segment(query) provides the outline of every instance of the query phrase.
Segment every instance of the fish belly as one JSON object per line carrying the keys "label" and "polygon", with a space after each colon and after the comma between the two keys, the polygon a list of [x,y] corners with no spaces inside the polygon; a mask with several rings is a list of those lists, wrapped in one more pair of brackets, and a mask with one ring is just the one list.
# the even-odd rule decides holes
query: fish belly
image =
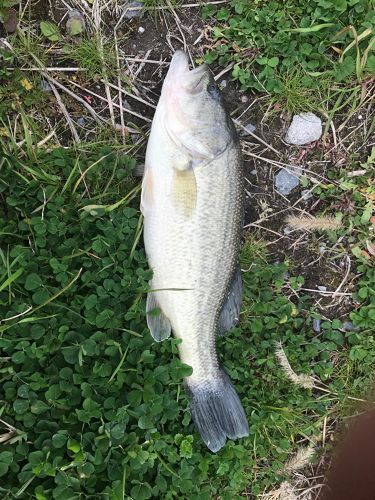
{"label": "fish belly", "polygon": [[171,182],[162,182],[161,178],[155,180],[155,189],[158,199],[149,215],[145,216],[144,238],[146,250],[153,273],[152,287],[156,292],[160,308],[170,321],[175,337],[183,339],[179,347],[181,360],[193,367],[192,381],[209,380],[218,376],[219,368],[215,347],[218,318],[238,261],[241,216],[242,218],[242,192],[241,177],[237,149],[233,147],[217,159],[194,169],[196,184],[196,204],[191,214],[184,216],[176,212],[172,197]]}

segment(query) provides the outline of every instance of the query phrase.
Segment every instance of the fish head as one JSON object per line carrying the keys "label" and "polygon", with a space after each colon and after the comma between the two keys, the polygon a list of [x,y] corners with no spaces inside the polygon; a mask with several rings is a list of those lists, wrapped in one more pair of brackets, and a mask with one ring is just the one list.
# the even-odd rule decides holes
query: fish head
{"label": "fish head", "polygon": [[164,82],[161,98],[161,102],[165,108],[164,119],[164,125],[169,135],[178,146],[187,150],[192,157],[199,160],[209,160],[213,159],[225,151],[230,144],[237,140],[237,137],[233,123],[225,108],[222,97],[208,66],[204,64],[190,70],[188,58],[184,52],[177,50],[172,59],[169,70]]}

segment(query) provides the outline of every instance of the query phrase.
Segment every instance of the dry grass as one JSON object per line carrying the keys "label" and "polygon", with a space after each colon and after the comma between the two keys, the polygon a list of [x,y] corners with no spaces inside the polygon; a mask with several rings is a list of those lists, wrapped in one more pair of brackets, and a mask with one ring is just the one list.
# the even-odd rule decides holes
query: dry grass
{"label": "dry grass", "polygon": [[314,387],[314,378],[308,375],[304,374],[299,375],[295,373],[290,364],[287,357],[282,345],[280,341],[276,345],[276,349],[275,354],[278,360],[283,371],[289,380],[290,380],[295,384],[307,389],[310,389]]}
{"label": "dry grass", "polygon": [[286,222],[290,228],[303,231],[318,231],[337,230],[343,227],[342,223],[334,218],[329,216],[325,217],[299,216],[290,215],[286,218]]}

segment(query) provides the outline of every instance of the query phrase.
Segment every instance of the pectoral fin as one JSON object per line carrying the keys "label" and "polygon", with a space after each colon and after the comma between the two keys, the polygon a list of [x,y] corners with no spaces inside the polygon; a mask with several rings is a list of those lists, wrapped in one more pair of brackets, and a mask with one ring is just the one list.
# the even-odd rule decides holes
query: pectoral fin
{"label": "pectoral fin", "polygon": [[164,314],[161,310],[157,300],[155,292],[151,292],[147,294],[146,310],[147,320],[147,324],[151,334],[155,341],[159,342],[166,339],[170,336],[171,332],[171,324],[168,318]]}
{"label": "pectoral fin", "polygon": [[195,174],[193,168],[182,170],[174,169],[173,172],[171,190],[171,202],[178,215],[188,218],[193,214],[196,204],[197,194],[197,190]]}
{"label": "pectoral fin", "polygon": [[142,183],[142,188],[140,208],[143,215],[149,210],[151,210],[154,200],[154,194],[153,177],[152,170],[149,168],[145,170]]}
{"label": "pectoral fin", "polygon": [[240,314],[240,306],[241,308],[243,290],[242,283],[240,266],[238,266],[237,270],[234,276],[231,288],[226,301],[221,312],[219,319],[218,331],[219,335],[221,335],[228,331],[234,326],[238,323]]}

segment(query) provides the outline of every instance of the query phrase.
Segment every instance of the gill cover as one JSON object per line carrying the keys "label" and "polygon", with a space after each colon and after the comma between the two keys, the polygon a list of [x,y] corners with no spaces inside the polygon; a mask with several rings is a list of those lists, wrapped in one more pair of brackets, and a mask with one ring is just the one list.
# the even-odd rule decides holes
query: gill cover
{"label": "gill cover", "polygon": [[181,51],[177,51],[172,58],[171,64],[163,85],[161,99],[164,105],[163,124],[171,140],[181,149],[199,163],[209,162],[224,152],[233,138],[233,124],[229,123],[227,115],[223,105],[220,93],[216,86],[211,72],[207,65],[203,64],[189,71],[189,64],[187,55]]}

